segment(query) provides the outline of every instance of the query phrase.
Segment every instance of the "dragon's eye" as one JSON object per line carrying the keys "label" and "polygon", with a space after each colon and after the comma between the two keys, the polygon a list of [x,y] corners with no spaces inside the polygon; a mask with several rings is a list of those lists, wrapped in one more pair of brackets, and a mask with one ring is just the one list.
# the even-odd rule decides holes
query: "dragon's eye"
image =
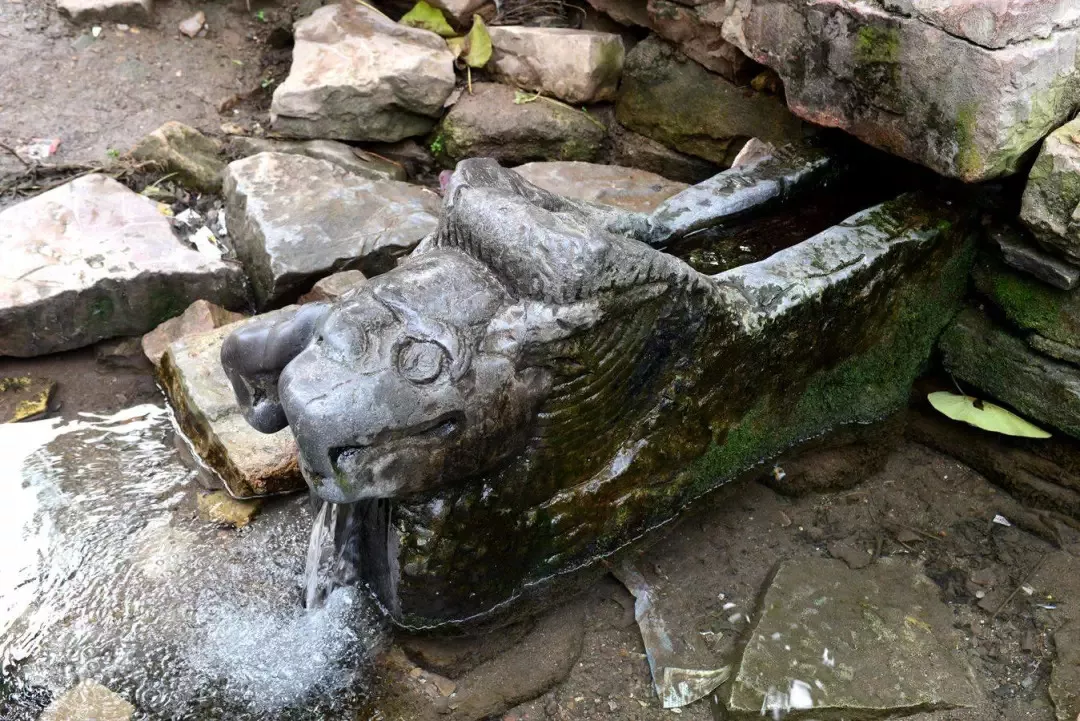
{"label": "dragon's eye", "polygon": [[444,348],[436,342],[420,340],[409,339],[400,347],[397,357],[397,365],[399,373],[408,380],[414,383],[428,383],[434,381],[441,373],[447,361],[447,354]]}

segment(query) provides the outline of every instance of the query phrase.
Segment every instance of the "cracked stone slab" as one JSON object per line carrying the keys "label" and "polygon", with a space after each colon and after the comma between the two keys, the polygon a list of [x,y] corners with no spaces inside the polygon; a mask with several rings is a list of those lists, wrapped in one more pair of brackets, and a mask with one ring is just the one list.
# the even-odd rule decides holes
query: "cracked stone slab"
{"label": "cracked stone slab", "polygon": [[407,174],[404,167],[374,154],[338,141],[326,140],[293,141],[276,139],[236,136],[230,142],[230,149],[242,158],[264,152],[291,153],[329,161],[353,173],[376,180],[390,180],[407,181]]}
{"label": "cracked stone slab", "polygon": [[728,696],[728,709],[744,715],[795,710],[859,715],[900,714],[935,708],[973,707],[982,697],[963,655],[956,649],[962,645],[953,628],[952,612],[940,601],[938,587],[911,564],[884,559],[865,569],[853,570],[840,560],[815,558],[794,560],[782,564],[764,594],[756,624],[751,633]]}
{"label": "cracked stone slab", "polygon": [[430,190],[396,181],[373,180],[349,172],[329,162],[295,154],[261,153],[229,164],[225,177],[226,218],[237,253],[248,272],[260,307],[293,300],[320,278],[342,269],[359,269],[368,277],[391,269],[396,259],[416,246],[420,240],[435,230],[438,223],[439,197]]}
{"label": "cracked stone slab", "polygon": [[[298,449],[291,430],[287,428],[273,434],[263,434],[251,427],[244,419],[220,360],[221,345],[229,334],[250,320],[244,320],[205,332],[181,338],[170,345],[161,360],[160,371],[163,387],[176,414],[177,421],[198,457],[217,474],[234,498],[247,498],[298,490],[305,486],[298,464]],[[289,311],[285,309],[258,317],[265,318]]]}
{"label": "cracked stone slab", "polygon": [[990,237],[1000,248],[1005,263],[1061,290],[1073,290],[1080,281],[1080,268],[1048,254],[1014,228],[1005,227],[991,230]]}
{"label": "cracked stone slab", "polygon": [[434,125],[455,85],[453,57],[442,38],[431,32],[399,25],[363,2],[324,6],[296,24],[292,65],[287,79],[275,89],[270,110],[272,129],[291,137],[391,142],[426,133]]}
{"label": "cracked stone slab", "polygon": [[153,19],[153,0],[58,0],[57,8],[60,13],[75,23],[84,23],[108,21],[144,25],[149,25]]}
{"label": "cracked stone slab", "polygon": [[237,266],[203,254],[184,245],[174,234],[167,217],[160,212],[157,204],[105,176],[92,173],[0,212],[0,245],[5,259],[0,270],[0,355],[27,357],[82,347],[114,336],[142,334],[181,312],[199,298],[233,309],[247,303],[243,275]]}
{"label": "cracked stone slab", "polygon": [[884,0],[883,4],[887,9],[916,18],[947,33],[987,48],[998,49],[1024,41],[1049,38],[1053,32],[1080,26],[1080,6],[1073,0]]}

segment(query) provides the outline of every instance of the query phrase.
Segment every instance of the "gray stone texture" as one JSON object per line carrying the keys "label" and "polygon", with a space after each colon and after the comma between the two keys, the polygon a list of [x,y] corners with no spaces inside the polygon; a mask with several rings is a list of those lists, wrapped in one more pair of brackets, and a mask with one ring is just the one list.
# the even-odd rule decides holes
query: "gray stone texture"
{"label": "gray stone texture", "polygon": [[295,141],[276,139],[236,136],[231,139],[229,149],[237,157],[247,157],[263,152],[271,152],[303,155],[312,158],[329,161],[355,174],[375,180],[388,180],[407,181],[407,173],[403,166],[385,159],[377,155],[338,141],[324,140]]}
{"label": "gray stone texture", "polygon": [[533,161],[560,160],[591,161],[599,155],[606,130],[600,121],[578,109],[541,98],[527,102],[510,86],[491,83],[473,83],[473,94],[465,93],[443,119],[436,131],[435,144],[442,159],[450,165],[465,158],[490,157],[509,166]]}
{"label": "gray stone texture", "polygon": [[981,696],[961,651],[962,640],[953,629],[953,614],[939,598],[939,588],[916,567],[894,559],[882,559],[866,569],[852,570],[843,561],[815,558],[802,558],[782,563],[760,602],[761,613],[751,633],[729,691],[726,708],[737,714],[796,711],[848,718],[864,718],[910,713],[929,708],[974,707]]}
{"label": "gray stone texture", "polygon": [[344,269],[359,269],[369,276],[391,269],[397,257],[411,250],[421,239],[436,229],[439,198],[433,191],[395,181],[372,180],[347,171],[327,161],[294,154],[262,153],[229,164],[225,178],[226,215],[233,244],[249,275],[260,308],[294,299],[320,277]]}
{"label": "gray stone texture", "polygon": [[5,260],[0,268],[0,355],[35,356],[85,346],[110,337],[145,333],[164,321],[183,312],[194,300],[205,299],[226,307],[242,307],[247,301],[244,279],[239,267],[189,249],[175,236],[168,220],[155,203],[105,176],[92,173],[0,212],[0,246]]}
{"label": "gray stone texture", "polygon": [[130,151],[130,155],[137,161],[152,163],[157,170],[167,174],[172,174],[177,181],[197,192],[212,193],[220,191],[225,163],[220,154],[220,149],[216,141],[207,137],[195,129],[175,121],[169,121],[139,141]]}
{"label": "gray stone texture", "polygon": [[1073,290],[1080,281],[1080,268],[1062,260],[1042,250],[1032,238],[1013,227],[991,228],[989,235],[1001,251],[1005,263],[1016,269],[1027,273],[1037,279],[1061,290]]}
{"label": "gray stone texture", "polygon": [[102,22],[106,21],[142,25],[150,25],[153,20],[153,0],[58,0],[57,7],[59,13],[76,23]]}
{"label": "gray stone texture", "polygon": [[740,87],[709,71],[687,58],[672,45],[655,37],[650,37],[636,46],[627,56],[616,112],[618,121],[628,128],[677,150],[704,158],[723,167],[728,167],[746,142],[752,137],[778,144],[801,140],[804,134],[803,123],[790,112],[779,98]]}
{"label": "gray stone texture", "polygon": [[497,26],[489,29],[494,53],[486,68],[502,81],[524,89],[545,94],[575,105],[615,100],[625,54],[622,40],[618,34],[563,28]]}
{"label": "gray stone texture", "polygon": [[283,135],[305,138],[392,142],[427,132],[434,125],[455,85],[453,58],[443,39],[434,33],[397,24],[366,4],[352,2],[321,7],[308,17],[296,23],[292,65],[287,79],[275,89],[270,111],[272,128]]}
{"label": "gray stone texture", "polygon": [[1056,130],[1046,138],[1029,175],[1022,202],[1021,217],[1039,241],[1055,252],[1080,264],[1080,118]]}
{"label": "gray stone texture", "polygon": [[201,333],[242,320],[245,315],[233,312],[203,300],[199,300],[192,304],[180,315],[166,321],[141,338],[141,350],[154,366],[159,366],[168,347],[171,343],[184,337]]}
{"label": "gray stone texture", "polygon": [[637,212],[650,213],[666,199],[687,188],[686,184],[669,180],[656,174],[632,168],[570,161],[530,163],[514,169],[532,184],[550,192],[574,199],[609,205]]}

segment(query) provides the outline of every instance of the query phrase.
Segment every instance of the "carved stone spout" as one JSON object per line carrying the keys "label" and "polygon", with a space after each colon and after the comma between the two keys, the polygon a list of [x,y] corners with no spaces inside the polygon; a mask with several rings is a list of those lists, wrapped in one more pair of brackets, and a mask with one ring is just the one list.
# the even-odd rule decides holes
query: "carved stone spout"
{"label": "carved stone spout", "polygon": [[363,576],[398,623],[416,628],[471,623],[509,609],[514,598],[539,598],[582,577],[576,573],[678,514],[688,502],[802,441],[843,425],[873,422],[904,406],[910,385],[962,296],[970,243],[962,214],[926,199],[907,196],[857,215],[841,225],[761,262],[709,277],[649,245],[673,235],[663,220],[576,202],[542,191],[489,160],[461,162],[447,189],[439,229],[405,262],[331,305],[305,306],[281,321],[250,324],[227,340],[221,357],[251,424],[268,433],[289,424],[298,440],[305,479],[324,500],[367,503]]}

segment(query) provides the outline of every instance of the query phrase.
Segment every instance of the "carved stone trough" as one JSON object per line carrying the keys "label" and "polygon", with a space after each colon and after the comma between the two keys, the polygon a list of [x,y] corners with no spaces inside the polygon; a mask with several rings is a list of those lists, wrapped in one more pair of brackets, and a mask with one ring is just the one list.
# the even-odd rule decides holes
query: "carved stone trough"
{"label": "carved stone trough", "polygon": [[250,423],[268,433],[290,425],[301,449],[301,468],[312,490],[327,501],[362,504],[362,577],[395,621],[409,628],[459,627],[504,617],[507,611],[579,582],[585,570],[679,514],[687,504],[782,452],[832,430],[877,422],[905,406],[912,383],[925,364],[938,334],[960,306],[971,255],[971,219],[936,199],[910,194],[873,208],[763,261],[708,277],[655,247],[677,234],[672,218],[696,229],[701,214],[678,212],[678,203],[714,203],[713,214],[724,214],[704,183],[648,217],[572,201],[538,189],[489,160],[461,162],[447,189],[438,230],[405,262],[331,305],[312,304],[266,322],[252,322],[227,339],[221,357]]}

